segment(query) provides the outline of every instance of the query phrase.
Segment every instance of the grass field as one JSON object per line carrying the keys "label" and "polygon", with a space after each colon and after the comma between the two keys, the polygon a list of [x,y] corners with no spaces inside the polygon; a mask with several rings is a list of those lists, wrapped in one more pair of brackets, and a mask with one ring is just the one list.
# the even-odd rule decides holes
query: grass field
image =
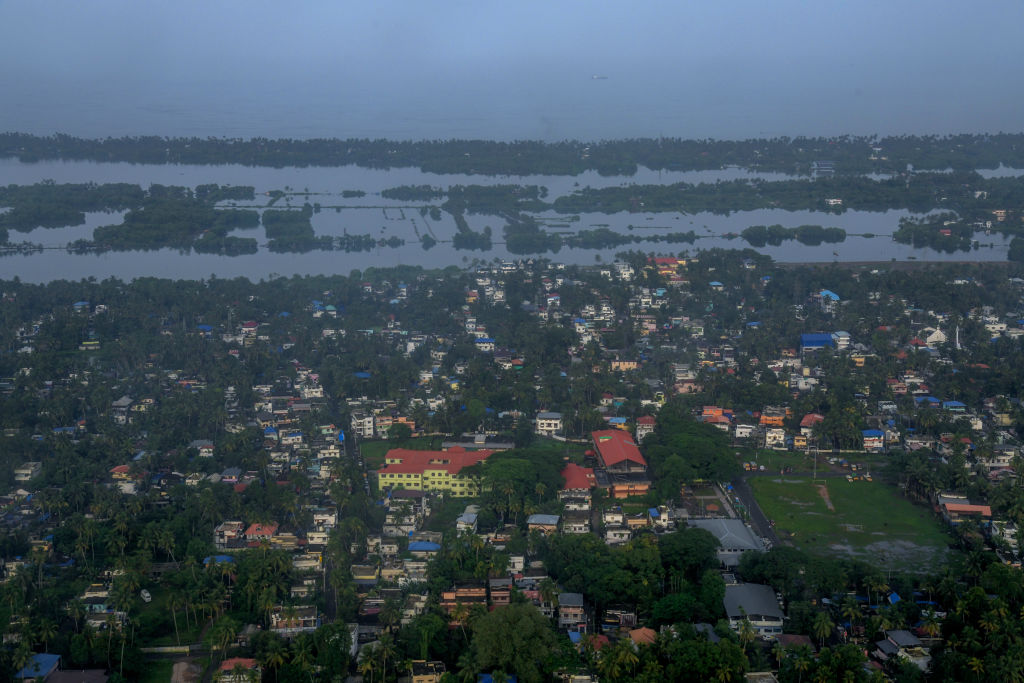
{"label": "grass field", "polygon": [[[797,451],[784,451],[765,449],[743,449],[739,451],[741,462],[754,462],[759,466],[764,465],[769,472],[779,472],[785,467],[791,467],[793,471],[799,472],[804,471],[811,471],[813,464],[812,459],[805,453]],[[820,467],[823,460],[819,460]]]}
{"label": "grass field", "polygon": [[[928,571],[944,559],[950,539],[930,510],[913,504],[901,497],[897,489],[883,482],[849,481],[844,478],[819,479],[816,483],[807,477],[754,477],[750,482],[761,509],[769,519],[774,520],[780,538],[810,552],[858,558],[877,565],[918,572]],[[821,489],[826,490],[831,510]]]}
{"label": "grass field", "polygon": [[169,683],[172,675],[174,662],[172,661],[160,660],[162,661],[148,661],[145,665],[144,672],[139,680],[144,683]]}

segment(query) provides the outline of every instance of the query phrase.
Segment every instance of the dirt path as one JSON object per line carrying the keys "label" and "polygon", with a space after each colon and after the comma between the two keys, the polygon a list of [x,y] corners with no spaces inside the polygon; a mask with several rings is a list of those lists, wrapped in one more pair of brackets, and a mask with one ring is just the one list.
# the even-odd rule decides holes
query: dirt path
{"label": "dirt path", "polygon": [[817,487],[819,495],[820,495],[829,511],[836,511],[830,499],[829,494],[827,488],[825,484],[818,484]]}
{"label": "dirt path", "polygon": [[199,680],[203,670],[198,665],[188,661],[179,661],[174,664],[173,671],[171,679],[171,683],[194,683]]}

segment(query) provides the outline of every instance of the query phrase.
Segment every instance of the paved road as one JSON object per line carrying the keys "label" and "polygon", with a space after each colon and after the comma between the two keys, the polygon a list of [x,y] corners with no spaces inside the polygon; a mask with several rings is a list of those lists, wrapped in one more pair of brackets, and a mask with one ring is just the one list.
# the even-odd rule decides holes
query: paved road
{"label": "paved road", "polygon": [[750,522],[759,535],[770,540],[772,546],[778,545],[780,540],[756,501],[751,488],[745,478],[738,477],[731,482],[733,488],[733,492],[745,506],[750,514]]}

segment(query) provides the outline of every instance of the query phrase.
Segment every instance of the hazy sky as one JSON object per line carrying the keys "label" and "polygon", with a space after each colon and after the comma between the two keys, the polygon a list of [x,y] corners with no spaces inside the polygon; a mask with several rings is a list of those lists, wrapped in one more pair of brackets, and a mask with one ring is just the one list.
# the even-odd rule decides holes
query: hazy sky
{"label": "hazy sky", "polygon": [[[315,134],[336,119],[342,128],[387,132],[393,120],[397,136],[446,132],[512,121],[526,135],[571,136],[574,125],[587,132],[592,119],[617,134],[658,132],[718,136],[786,133],[859,132],[917,127],[923,132],[1021,130],[1024,3],[1005,1],[846,2],[775,0],[676,0],[672,2],[492,1],[257,2],[0,1],[0,84],[9,99],[0,108],[0,129],[57,128],[83,134],[138,132],[179,122],[184,129],[223,134],[231,115],[246,135],[287,125],[289,107],[294,111],[297,134]],[[603,87],[589,82],[593,75],[609,76]]]}

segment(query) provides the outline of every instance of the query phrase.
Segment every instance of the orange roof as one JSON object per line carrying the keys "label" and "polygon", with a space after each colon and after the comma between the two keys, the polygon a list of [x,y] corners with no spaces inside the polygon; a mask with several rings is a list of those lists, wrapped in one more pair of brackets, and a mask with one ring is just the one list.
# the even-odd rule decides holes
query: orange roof
{"label": "orange roof", "polygon": [[126,473],[130,471],[130,466],[126,464],[122,464],[124,465],[119,465],[114,467],[109,471],[112,473]]}
{"label": "orange roof", "polygon": [[652,425],[657,423],[653,416],[646,415],[637,419],[637,424],[648,424]]}
{"label": "orange roof", "polygon": [[816,413],[809,413],[803,417],[800,423],[800,427],[810,427],[817,423],[824,421],[824,416]]}
{"label": "orange roof", "polygon": [[445,470],[453,476],[464,468],[485,460],[495,452],[490,450],[481,450],[468,452],[460,448],[456,448],[448,451],[423,451],[404,449],[393,449],[388,451],[385,456],[385,461],[398,460],[399,462],[387,464],[377,471],[379,473],[422,473],[427,470]]}
{"label": "orange roof", "polygon": [[251,658],[245,658],[235,657],[223,661],[220,667],[220,670],[229,672],[233,670],[236,666],[240,666],[246,669],[252,669],[256,668],[257,664],[256,660]]}
{"label": "orange roof", "polygon": [[943,506],[948,512],[967,513],[973,513],[988,517],[991,517],[991,507],[986,505],[962,504],[958,503],[947,503]]}
{"label": "orange roof", "polygon": [[560,474],[566,480],[562,490],[581,489],[588,489],[592,488],[596,485],[596,481],[593,469],[582,467],[574,463],[569,463]]}
{"label": "orange roof", "polygon": [[631,461],[646,467],[647,464],[631,435],[621,430],[611,429],[592,432],[592,438],[600,459],[605,467],[612,466],[627,461]]}
{"label": "orange roof", "polygon": [[637,644],[648,644],[654,642],[657,634],[653,629],[642,627],[629,631],[629,635],[633,642]]}

